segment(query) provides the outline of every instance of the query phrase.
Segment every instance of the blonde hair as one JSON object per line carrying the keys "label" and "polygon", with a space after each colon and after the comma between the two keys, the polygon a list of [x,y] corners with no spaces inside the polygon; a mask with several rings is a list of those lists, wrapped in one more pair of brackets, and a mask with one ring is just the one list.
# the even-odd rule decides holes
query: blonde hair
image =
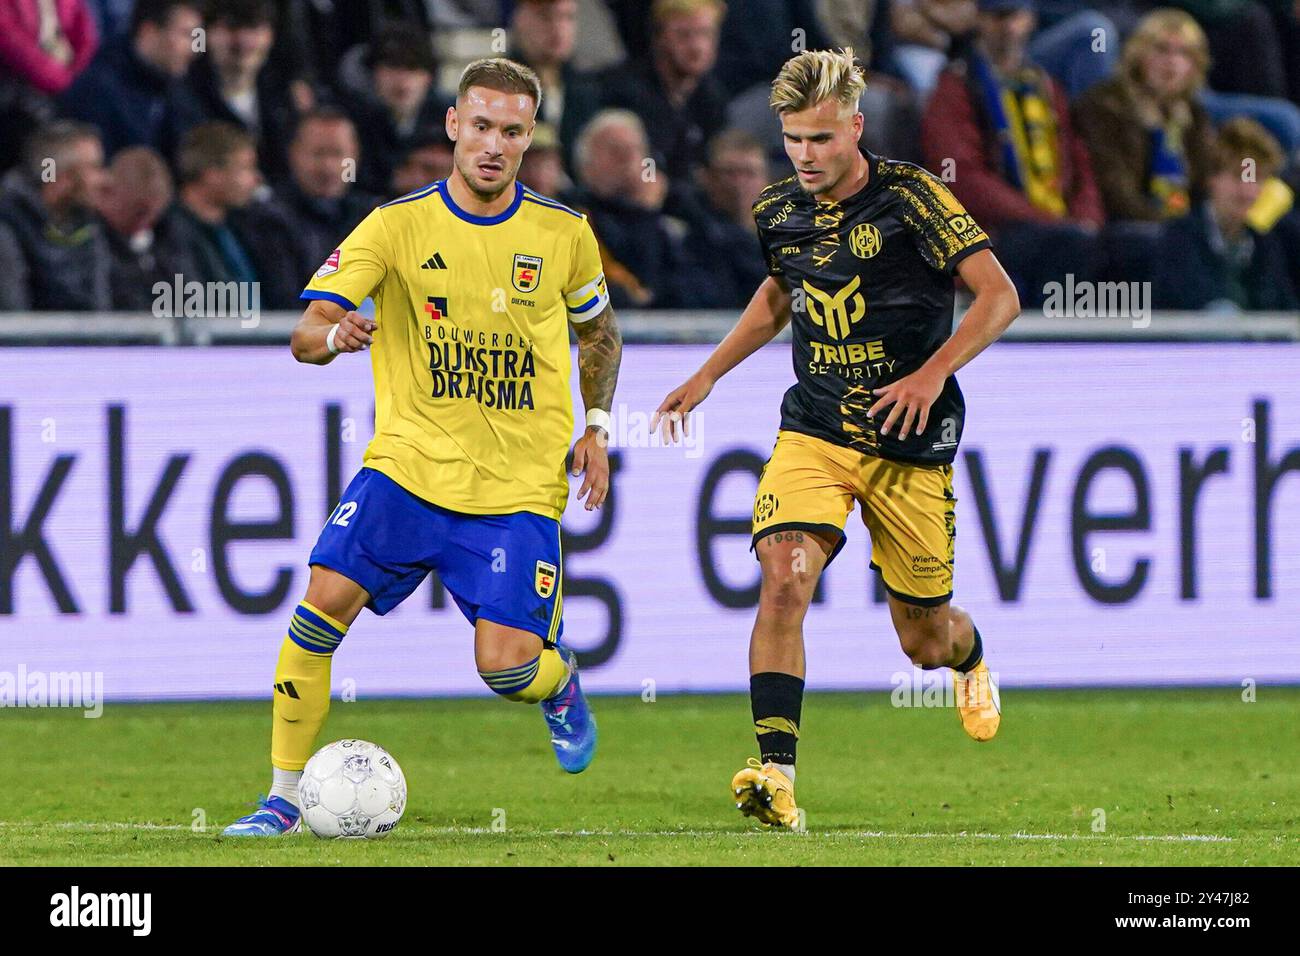
{"label": "blonde hair", "polygon": [[715,12],[717,23],[721,22],[725,15],[727,5],[721,0],[655,0],[651,8],[651,21],[656,28],[661,27],[668,18],[681,14],[692,14],[703,11]]}
{"label": "blonde hair", "polygon": [[524,94],[533,98],[536,110],[540,108],[542,92],[539,78],[533,70],[522,64],[503,57],[477,59],[466,66],[460,77],[457,93],[462,98],[470,87],[481,86],[498,92]]}
{"label": "blonde hair", "polygon": [[828,50],[806,51],[786,61],[773,82],[769,106],[778,113],[797,112],[816,106],[825,101],[833,99],[843,107],[856,108],[866,84],[864,70],[855,61],[852,47],[847,47],[838,51]]}
{"label": "blonde hair", "polygon": [[1162,8],[1151,12],[1141,19],[1122,49],[1121,70],[1131,83],[1142,85],[1142,62],[1158,43],[1167,36],[1173,34],[1190,46],[1196,70],[1195,76],[1184,95],[1189,98],[1204,86],[1210,63],[1210,58],[1207,38],[1201,27],[1191,15],[1180,9]]}

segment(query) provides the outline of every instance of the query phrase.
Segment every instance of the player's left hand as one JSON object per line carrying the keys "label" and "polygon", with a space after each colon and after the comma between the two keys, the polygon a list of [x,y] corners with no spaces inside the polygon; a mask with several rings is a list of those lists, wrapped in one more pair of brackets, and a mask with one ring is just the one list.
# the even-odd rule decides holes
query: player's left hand
{"label": "player's left hand", "polygon": [[927,429],[929,409],[942,392],[946,377],[924,367],[874,391],[877,400],[868,411],[868,416],[874,418],[878,411],[893,403],[893,407],[879,430],[881,435],[888,435],[901,417],[901,427],[898,434],[899,440],[904,440],[911,434],[921,434]]}
{"label": "player's left hand", "polygon": [[610,472],[607,452],[608,436],[604,429],[591,425],[573,446],[572,475],[584,474],[584,480],[577,494],[578,500],[586,497],[585,510],[591,511],[599,508],[607,497],[610,481]]}

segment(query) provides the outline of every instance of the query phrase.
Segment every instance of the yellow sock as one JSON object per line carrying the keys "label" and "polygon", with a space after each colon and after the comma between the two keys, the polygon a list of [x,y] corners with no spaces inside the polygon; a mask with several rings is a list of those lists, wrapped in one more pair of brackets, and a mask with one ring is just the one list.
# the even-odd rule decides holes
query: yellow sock
{"label": "yellow sock", "polygon": [[567,662],[554,647],[544,649],[538,657],[522,665],[493,672],[479,672],[481,677],[494,692],[513,701],[536,703],[554,696],[563,687],[569,676]]}
{"label": "yellow sock", "polygon": [[347,627],[303,601],[296,610],[280,653],[275,675],[272,741],[272,765],[283,770],[301,770],[314,751],[316,739],[328,714],[330,703],[330,680],[332,653],[347,632]]}

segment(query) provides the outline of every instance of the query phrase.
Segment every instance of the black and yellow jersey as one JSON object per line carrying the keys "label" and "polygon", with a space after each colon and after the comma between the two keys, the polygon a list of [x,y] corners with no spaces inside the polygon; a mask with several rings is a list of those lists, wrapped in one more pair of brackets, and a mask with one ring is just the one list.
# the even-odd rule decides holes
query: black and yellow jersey
{"label": "black and yellow jersey", "polygon": [[770,274],[782,280],[792,295],[793,357],[797,381],[783,396],[781,429],[812,435],[869,454],[906,463],[934,465],[952,462],[962,432],[964,400],[954,376],[949,378],[930,412],[926,432],[898,440],[899,425],[884,436],[877,433],[887,414],[868,419],[875,389],[915,371],[951,336],[956,265],[965,257],[990,245],[987,236],[938,178],[914,164],[876,156],[864,150],[871,167],[868,183],[844,201],[821,201],[805,192],[795,176],[767,186],[752,207]]}

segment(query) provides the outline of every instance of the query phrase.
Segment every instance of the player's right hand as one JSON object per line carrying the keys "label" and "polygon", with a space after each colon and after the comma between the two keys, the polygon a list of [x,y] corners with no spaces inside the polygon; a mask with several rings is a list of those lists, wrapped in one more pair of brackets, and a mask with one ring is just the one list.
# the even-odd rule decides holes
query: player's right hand
{"label": "player's right hand", "polygon": [[338,329],[334,337],[334,344],[339,353],[350,353],[364,350],[372,343],[372,334],[377,328],[376,322],[354,311],[349,311],[338,321]]}
{"label": "player's right hand", "polygon": [[652,416],[651,429],[659,429],[666,444],[675,443],[681,435],[689,435],[689,413],[706,399],[715,384],[714,379],[700,369],[682,385],[670,392]]}

